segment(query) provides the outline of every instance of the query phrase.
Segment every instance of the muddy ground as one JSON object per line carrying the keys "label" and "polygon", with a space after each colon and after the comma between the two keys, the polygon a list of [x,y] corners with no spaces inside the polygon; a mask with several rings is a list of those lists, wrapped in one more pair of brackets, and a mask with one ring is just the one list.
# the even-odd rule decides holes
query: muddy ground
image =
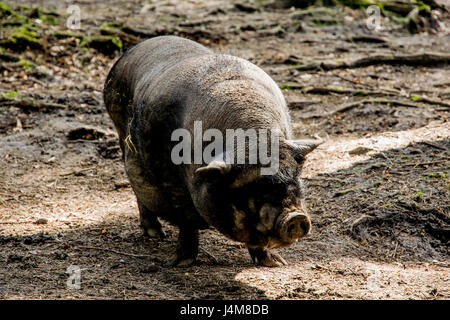
{"label": "muddy ground", "polygon": [[[73,1],[81,10],[81,30],[67,30],[67,3],[62,1],[16,1],[6,1],[16,14],[2,12],[0,69],[0,299],[449,299],[450,165],[450,125],[448,121],[450,102],[450,58],[449,13],[442,8],[433,10],[434,18],[420,30],[409,30],[401,18],[387,14],[381,17],[379,31],[368,30],[365,9],[348,7],[276,8],[265,2],[188,1],[96,0]],[[306,199],[313,225],[311,236],[280,252],[290,265],[278,268],[255,267],[252,263],[246,249],[212,229],[201,231],[201,246],[198,265],[186,268],[167,267],[166,263],[176,248],[177,227],[163,224],[168,237],[163,240],[145,239],[140,232],[136,201],[125,175],[112,123],[105,111],[102,96],[103,83],[109,69],[124,49],[143,39],[160,34],[178,34],[198,41],[215,50],[246,58],[263,68],[282,88],[290,108],[296,137],[322,136],[327,141],[308,156],[303,173],[307,188]],[[67,289],[68,269],[72,265],[81,268],[81,289]],[[24,42],[8,42],[24,23],[32,33]],[[34,10],[16,4],[39,6],[47,10]],[[108,35],[95,43],[92,37]]]}

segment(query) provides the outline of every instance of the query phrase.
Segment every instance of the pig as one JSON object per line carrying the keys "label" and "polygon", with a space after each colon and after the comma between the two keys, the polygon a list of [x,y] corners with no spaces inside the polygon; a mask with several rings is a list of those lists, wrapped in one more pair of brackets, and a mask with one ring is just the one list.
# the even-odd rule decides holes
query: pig
{"label": "pig", "polygon": [[[319,138],[300,140],[293,140],[290,116],[282,92],[273,80],[261,69],[247,60],[230,55],[217,53],[193,41],[175,36],[159,36],[141,42],[124,53],[108,73],[104,88],[104,103],[118,133],[125,170],[137,199],[141,226],[145,235],[152,237],[165,237],[160,218],[179,227],[179,232],[176,253],[169,263],[174,266],[190,266],[196,262],[199,243],[199,230],[213,227],[228,238],[245,244],[254,264],[273,267],[288,264],[274,249],[288,246],[309,233],[311,224],[303,199],[304,193],[300,176],[305,157],[323,141]],[[201,120],[202,130],[215,129],[224,133],[228,129],[265,129],[277,133],[278,149],[278,170],[272,174],[261,174],[262,163],[232,163],[226,159],[226,150],[212,161],[175,164],[172,157],[173,148],[178,143],[173,140],[173,132],[181,127],[194,135],[194,124]]]}

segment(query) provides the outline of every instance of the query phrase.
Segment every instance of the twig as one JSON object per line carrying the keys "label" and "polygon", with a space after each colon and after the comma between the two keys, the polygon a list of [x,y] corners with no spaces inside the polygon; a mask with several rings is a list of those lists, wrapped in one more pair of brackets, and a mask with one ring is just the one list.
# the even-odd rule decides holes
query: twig
{"label": "twig", "polygon": [[79,249],[79,250],[83,249],[87,249],[103,251],[108,251],[116,254],[128,256],[138,258],[148,258],[152,256],[150,255],[140,255],[129,253],[128,253],[117,251],[113,249],[97,247],[87,246],[78,246],[73,249]]}
{"label": "twig", "polygon": [[0,61],[9,62],[16,62],[20,61],[20,57],[17,55],[5,52],[0,52]]}
{"label": "twig", "polygon": [[449,161],[449,159],[445,159],[447,160],[440,160],[430,161],[422,162],[406,163],[402,163],[402,166],[417,166],[430,165],[442,163],[448,163]]}
{"label": "twig", "polygon": [[0,224],[27,224],[29,223],[30,224],[34,222],[32,221],[7,221],[3,222],[0,222]]}
{"label": "twig", "polygon": [[[414,108],[420,107],[416,104],[408,102],[404,102],[396,100],[382,99],[374,98],[376,99],[365,99],[360,101],[360,105],[362,103],[382,103],[395,105]],[[352,103],[348,103],[350,104],[346,104],[331,112],[333,114],[339,112],[343,112],[353,108],[354,107],[358,105],[359,104]]]}
{"label": "twig", "polygon": [[425,144],[430,146],[441,150],[449,152],[448,148],[443,147],[438,145],[435,143],[434,143],[427,141],[421,141],[421,143]]}
{"label": "twig", "polygon": [[212,254],[205,249],[204,248],[200,248],[201,251],[203,252],[216,263],[218,263],[218,259]]}
{"label": "twig", "polygon": [[345,81],[352,83],[354,85],[359,85],[362,83],[358,82],[357,82],[351,79],[349,79],[339,74],[335,74],[333,75]]}
{"label": "twig", "polygon": [[321,94],[335,93],[340,94],[348,94],[365,96],[372,95],[392,95],[397,96],[398,94],[397,92],[389,90],[384,90],[376,91],[372,90],[356,89],[334,86],[328,86],[326,87],[307,87],[302,89],[302,92],[306,93]]}
{"label": "twig", "polygon": [[294,100],[287,103],[289,109],[301,109],[310,105],[312,105],[318,103],[319,103],[319,101],[311,100]]}
{"label": "twig", "polygon": [[45,87],[47,87],[47,84],[33,77],[29,77],[29,79],[33,82]]}
{"label": "twig", "polygon": [[359,36],[354,36],[349,38],[348,40],[352,42],[357,42],[376,43],[387,43],[388,41],[388,40],[382,37],[370,36],[365,35],[361,35]]}
{"label": "twig", "polygon": [[76,175],[86,171],[93,170],[93,168],[92,168],[88,167],[90,168],[79,169],[81,170],[76,170],[69,172],[60,174],[59,176],[64,177],[62,176]]}
{"label": "twig", "polygon": [[[22,68],[25,66],[20,62],[6,62],[4,63],[0,63],[0,71],[4,70],[13,71],[14,68]],[[33,68],[33,69],[37,66],[33,63],[28,61],[29,66]]]}
{"label": "twig", "polygon": [[360,188],[348,188],[350,189],[340,190],[338,191],[333,194],[332,197],[333,198],[347,194],[351,192],[357,192],[361,190]]}
{"label": "twig", "polygon": [[431,104],[435,104],[440,105],[445,107],[450,108],[450,103],[445,102],[445,101],[430,99],[426,97],[420,96],[410,96],[410,98],[417,98],[415,99],[419,102],[422,102]]}
{"label": "twig", "polygon": [[336,182],[341,183],[346,182],[343,180],[338,178],[326,177],[303,177],[302,179],[306,180],[315,181],[324,181],[322,180]]}

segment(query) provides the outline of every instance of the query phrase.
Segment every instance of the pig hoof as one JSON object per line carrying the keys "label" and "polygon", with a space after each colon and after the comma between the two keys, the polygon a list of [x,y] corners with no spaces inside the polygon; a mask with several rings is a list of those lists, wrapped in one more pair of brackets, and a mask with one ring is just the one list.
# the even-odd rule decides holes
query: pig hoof
{"label": "pig hoof", "polygon": [[278,267],[289,264],[277,253],[268,250],[262,249],[250,249],[249,247],[249,252],[254,263],[256,263],[259,265],[269,267]]}
{"label": "pig hoof", "polygon": [[175,257],[169,264],[169,266],[176,267],[188,267],[193,265],[196,261],[196,259],[194,258],[183,258]]}
{"label": "pig hoof", "polygon": [[268,267],[278,267],[289,264],[277,253],[269,252],[268,252],[267,256],[264,257],[259,261],[260,265]]}
{"label": "pig hoof", "polygon": [[166,237],[166,233],[161,229],[149,228],[143,228],[144,230],[144,236],[146,236],[152,238],[164,238]]}

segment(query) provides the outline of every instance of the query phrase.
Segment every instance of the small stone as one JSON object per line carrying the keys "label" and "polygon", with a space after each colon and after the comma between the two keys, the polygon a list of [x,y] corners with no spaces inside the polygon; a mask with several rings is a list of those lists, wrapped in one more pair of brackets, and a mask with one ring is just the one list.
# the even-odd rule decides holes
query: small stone
{"label": "small stone", "polygon": [[114,183],[115,190],[116,189],[126,188],[130,186],[130,185],[129,181],[122,180],[124,181],[118,181]]}
{"label": "small stone", "polygon": [[361,147],[357,147],[347,152],[351,155],[362,155],[367,153],[372,149],[364,147],[363,147],[359,146]]}
{"label": "small stone", "polygon": [[43,225],[48,223],[48,220],[44,218],[41,218],[37,220],[34,222],[34,224],[39,225]]}

